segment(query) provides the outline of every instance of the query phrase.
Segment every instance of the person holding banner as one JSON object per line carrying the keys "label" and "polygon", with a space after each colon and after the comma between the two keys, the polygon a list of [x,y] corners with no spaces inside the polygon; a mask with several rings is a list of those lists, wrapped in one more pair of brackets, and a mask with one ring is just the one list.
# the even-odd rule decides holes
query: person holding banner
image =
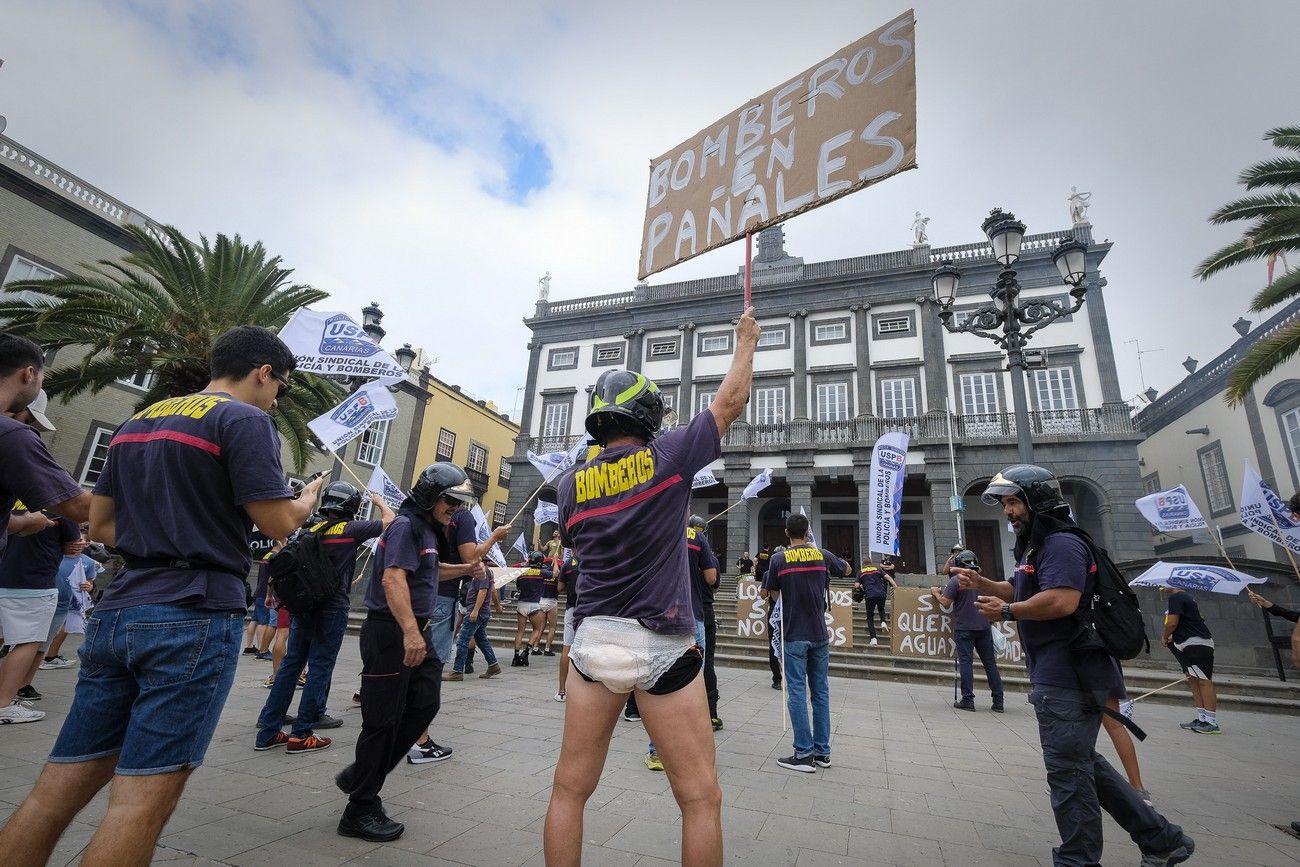
{"label": "person holding banner", "polygon": [[[829,640],[825,618],[831,577],[848,577],[852,572],[851,566],[833,554],[810,544],[808,518],[802,514],[790,514],[784,530],[791,545],[773,554],[763,586],[774,606],[779,605],[782,613],[781,636],[786,684],[786,703],[794,735],[794,753],[776,762],[781,767],[805,773],[814,773],[817,767],[831,768],[830,741]],[[809,725],[809,701],[812,707],[812,726]]]}
{"label": "person holding banner", "polygon": [[700,675],[703,660],[695,638],[687,549],[682,538],[694,475],[721,455],[722,436],[742,413],[750,395],[759,327],[749,307],[737,322],[734,358],[712,404],[686,424],[658,437],[666,407],[657,386],[642,374],[621,370],[606,370],[595,383],[585,427],[602,449],[584,465],[558,480],[561,537],[579,562],[571,664],[580,677],[569,681],[562,746],[545,823],[545,858],[550,867],[571,867],[581,862],[584,806],[599,782],[613,730],[627,693],[636,690],[642,720],[657,746],[682,816],[682,863],[691,867],[722,864],[721,798],[707,698]]}
{"label": "person holding banner", "polygon": [[1100,865],[1103,846],[1102,809],[1109,813],[1139,847],[1147,867],[1182,863],[1193,854],[1195,842],[1146,803],[1096,750],[1103,706],[1124,687],[1117,660],[1103,650],[1076,650],[1071,646],[1082,632],[1075,614],[1085,596],[1095,593],[1097,568],[1090,544],[1077,530],[1058,480],[1050,471],[1035,465],[1014,465],[994,475],[981,498],[986,505],[1000,506],[1016,537],[1014,552],[1018,563],[1012,581],[993,581],[972,570],[954,567],[961,588],[979,590],[976,607],[990,622],[1018,621],[1021,642],[1025,651],[1044,762],[1061,845],[1052,850],[1055,865]]}
{"label": "person holding banner", "polygon": [[22,853],[27,863],[45,863],[65,828],[102,787],[113,782],[107,810],[85,852],[85,863],[146,864],[153,856],[157,839],[176,806],[193,769],[202,764],[236,674],[242,636],[253,524],[269,537],[281,539],[301,526],[313,509],[322,480],[309,484],[295,501],[280,463],[280,439],[270,414],[287,388],[296,360],[274,333],[256,326],[239,326],[224,333],[212,344],[209,384],[199,393],[162,399],[134,415],[116,431],[90,502],[90,538],[118,548],[125,561],[88,620],[77,687],[65,721],[33,792],[0,832],[0,853]]}

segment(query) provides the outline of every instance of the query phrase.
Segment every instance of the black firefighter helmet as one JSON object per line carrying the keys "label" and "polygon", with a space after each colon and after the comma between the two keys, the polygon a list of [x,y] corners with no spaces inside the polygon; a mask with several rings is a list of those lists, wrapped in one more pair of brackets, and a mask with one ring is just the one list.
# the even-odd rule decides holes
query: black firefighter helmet
{"label": "black firefighter helmet", "polygon": [[432,508],[440,497],[446,497],[457,501],[465,505],[470,505],[476,500],[465,470],[450,462],[438,462],[427,467],[420,475],[415,484],[407,494],[409,500],[423,512]]}
{"label": "black firefighter helmet", "polygon": [[336,516],[351,520],[356,515],[360,507],[362,498],[360,490],[349,482],[339,480],[328,484],[321,493],[319,500],[318,511],[324,515]]}
{"label": "black firefighter helmet", "polygon": [[1000,497],[1015,496],[1022,500],[1033,514],[1050,513],[1068,507],[1061,490],[1060,484],[1053,473],[1037,465],[1022,464],[1008,467],[995,475],[981,497],[983,504],[996,506],[1001,504]]}
{"label": "black firefighter helmet", "polygon": [[657,385],[642,374],[620,369],[605,371],[598,379],[593,389],[590,410],[585,421],[586,431],[602,446],[616,436],[627,435],[640,437],[648,441],[656,435],[662,423],[665,410],[663,399]]}

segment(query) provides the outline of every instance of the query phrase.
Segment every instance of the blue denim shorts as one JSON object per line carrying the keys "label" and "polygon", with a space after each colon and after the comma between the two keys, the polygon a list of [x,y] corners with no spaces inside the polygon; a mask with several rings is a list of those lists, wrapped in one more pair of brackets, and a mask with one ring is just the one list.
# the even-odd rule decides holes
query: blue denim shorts
{"label": "blue denim shorts", "polygon": [[446,664],[450,663],[454,658],[452,651],[454,622],[456,610],[456,598],[439,596],[435,601],[434,611],[431,620],[431,646],[439,662]]}
{"label": "blue denim shorts", "polygon": [[70,764],[118,755],[117,775],[154,775],[198,767],[203,761],[234,679],[240,651],[244,619],[243,611],[214,611],[169,604],[154,604],[92,613],[87,622],[80,656],[81,665],[73,702],[48,761]]}

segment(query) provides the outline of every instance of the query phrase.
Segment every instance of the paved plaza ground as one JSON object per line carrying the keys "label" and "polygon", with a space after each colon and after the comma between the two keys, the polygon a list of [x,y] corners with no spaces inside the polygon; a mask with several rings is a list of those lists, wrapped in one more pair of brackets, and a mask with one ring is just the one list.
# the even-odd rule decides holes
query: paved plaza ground
{"label": "paved plaza ground", "polygon": [[[763,670],[722,669],[724,731],[717,733],[727,863],[808,867],[837,864],[1047,865],[1056,839],[1031,709],[1020,695],[1009,695],[1006,715],[989,714],[985,695],[976,714],[954,711],[950,688],[832,678],[833,768],[810,776],[779,769],[775,759],[791,751],[780,725],[780,698]],[[356,639],[348,638],[340,660],[329,707],[346,721],[330,750],[302,756],[253,752],[254,722],[267,693],[260,685],[270,666],[245,657],[212,747],[161,840],[156,860],[186,864],[276,865],[341,863],[379,865],[542,865],[541,829],[561,736],[563,705],[554,702],[556,659],[536,657],[529,669],[509,669],[498,679],[444,684],[444,703],[433,734],[456,751],[450,762],[398,768],[383,793],[391,815],[407,825],[404,837],[388,845],[338,837],[334,829],[344,801],[332,784],[333,774],[351,759],[361,713],[349,703],[360,667]],[[1197,839],[1196,863],[1211,865],[1300,865],[1300,842],[1274,827],[1300,817],[1300,717],[1237,712],[1223,715],[1223,736],[1195,735],[1176,727],[1190,715],[1185,707],[1142,706],[1137,718],[1152,736],[1139,748],[1145,777],[1160,809]],[[678,816],[665,776],[644,769],[645,733],[640,723],[619,722],[601,785],[587,807],[584,864],[651,866],[677,862],[680,843]],[[45,722],[0,728],[0,816],[6,816],[26,794],[69,707],[76,671],[47,671],[38,676]],[[106,808],[103,793],[67,832],[51,864],[72,864]],[[1139,853],[1120,829],[1107,819],[1106,864],[1137,864]],[[1102,753],[1114,757],[1103,734]]]}

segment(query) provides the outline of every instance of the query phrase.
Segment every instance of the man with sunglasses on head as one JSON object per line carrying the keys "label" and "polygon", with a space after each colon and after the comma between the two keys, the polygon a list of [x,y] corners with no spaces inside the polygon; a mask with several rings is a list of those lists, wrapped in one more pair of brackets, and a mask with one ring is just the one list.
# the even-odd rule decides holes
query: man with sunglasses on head
{"label": "man with sunglasses on head", "polygon": [[309,484],[296,501],[284,481],[278,432],[269,414],[283,394],[296,359],[274,332],[255,326],[238,326],[221,335],[212,346],[209,383],[201,392],[162,400],[131,416],[115,433],[90,504],[90,537],[118,549],[125,562],[88,620],[81,652],[82,664],[73,701],[49,759],[31,793],[0,834],[6,864],[43,865],[68,824],[105,785],[113,783],[106,812],[85,852],[83,864],[147,864],[191,773],[203,760],[235,676],[242,638],[250,537],[254,524],[270,538],[283,538],[303,524],[314,507],[321,482]]}

